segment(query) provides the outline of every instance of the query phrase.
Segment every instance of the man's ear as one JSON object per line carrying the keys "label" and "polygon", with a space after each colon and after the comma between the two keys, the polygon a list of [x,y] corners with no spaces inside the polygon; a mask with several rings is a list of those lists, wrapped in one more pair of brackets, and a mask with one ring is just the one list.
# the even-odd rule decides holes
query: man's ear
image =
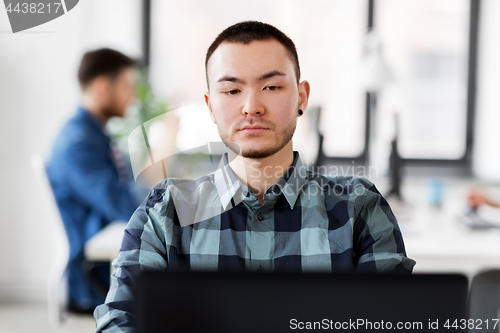
{"label": "man's ear", "polygon": [[110,92],[111,86],[111,82],[109,78],[103,75],[100,75],[93,79],[88,86],[87,89],[100,103],[107,103],[110,97],[111,91]]}
{"label": "man's ear", "polygon": [[300,83],[298,87],[299,93],[299,109],[304,110],[306,110],[308,105],[308,100],[310,92],[310,85],[308,81],[305,80]]}
{"label": "man's ear", "polygon": [[209,91],[207,91],[204,96],[205,97],[205,101],[209,110],[209,113],[211,118],[215,125],[216,123],[217,125],[212,109],[210,101],[210,95]]}

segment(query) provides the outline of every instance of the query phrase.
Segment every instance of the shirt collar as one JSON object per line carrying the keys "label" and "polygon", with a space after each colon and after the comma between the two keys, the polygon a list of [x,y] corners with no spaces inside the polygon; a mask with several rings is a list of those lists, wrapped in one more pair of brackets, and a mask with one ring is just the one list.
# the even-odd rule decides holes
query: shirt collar
{"label": "shirt collar", "polygon": [[[239,204],[247,196],[249,191],[248,187],[242,184],[229,165],[228,161],[227,154],[224,154],[215,173],[214,178],[215,185],[222,205],[225,211]],[[292,164],[284,175],[277,183],[270,187],[264,196],[264,200],[270,200],[277,199],[282,193],[293,210],[301,190],[305,183],[306,171],[305,167],[300,158],[299,153],[295,151]]]}
{"label": "shirt collar", "polygon": [[225,211],[239,204],[248,193],[247,187],[242,184],[229,165],[227,154],[226,152],[222,157],[217,170],[215,172],[214,178],[215,186],[219,196],[220,201],[224,211]]}
{"label": "shirt collar", "polygon": [[283,194],[289,204],[291,209],[293,209],[298,198],[301,190],[304,185],[305,185],[306,169],[302,162],[298,152],[294,150],[294,159],[291,166],[288,169],[286,173],[275,185],[271,186],[264,196],[264,200],[269,199],[277,198],[281,194]]}
{"label": "shirt collar", "polygon": [[110,136],[107,131],[105,127],[96,119],[92,115],[89,111],[82,106],[81,105],[78,109],[78,114],[82,117],[87,120],[87,122],[91,124],[97,131],[103,134],[108,141],[110,140]]}

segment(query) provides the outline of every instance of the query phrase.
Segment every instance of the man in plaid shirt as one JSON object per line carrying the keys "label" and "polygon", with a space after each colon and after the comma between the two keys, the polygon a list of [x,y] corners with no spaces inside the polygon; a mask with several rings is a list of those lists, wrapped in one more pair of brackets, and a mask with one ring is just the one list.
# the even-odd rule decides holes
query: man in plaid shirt
{"label": "man in plaid shirt", "polygon": [[300,81],[300,71],[295,46],[288,37],[271,25],[253,21],[237,23],[223,31],[208,49],[206,59],[207,91],[205,98],[211,116],[229,150],[215,172],[193,181],[166,179],[154,187],[145,201],[135,212],[127,227],[118,259],[113,262],[115,269],[106,302],[95,310],[97,332],[128,332],[133,330],[133,301],[134,277],[140,270],[149,269],[236,270],[251,271],[349,272],[395,273],[410,274],[415,262],[406,256],[403,240],[397,222],[386,201],[371,182],[361,178],[343,177],[328,177],[306,170],[298,153],[293,151],[291,139],[295,130],[297,119],[307,107],[310,88],[308,81]]}

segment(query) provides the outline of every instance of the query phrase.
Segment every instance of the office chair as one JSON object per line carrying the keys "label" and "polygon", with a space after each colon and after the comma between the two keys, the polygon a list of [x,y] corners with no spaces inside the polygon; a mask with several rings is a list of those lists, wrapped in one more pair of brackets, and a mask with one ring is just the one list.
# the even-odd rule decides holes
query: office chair
{"label": "office chair", "polygon": [[[473,278],[470,289],[469,296],[468,307],[469,319],[473,319],[475,323],[474,328],[468,330],[471,332],[500,332],[500,270],[490,270],[478,274]],[[481,325],[478,319],[482,320]],[[488,325],[486,325],[486,320],[488,320]]]}
{"label": "office chair", "polygon": [[68,295],[67,290],[67,273],[66,269],[69,256],[69,244],[64,225],[58,209],[46,171],[43,158],[38,154],[31,155],[31,164],[41,191],[44,203],[47,208],[56,239],[57,254],[55,262],[51,269],[47,283],[47,297],[49,321],[53,327],[58,327],[64,320],[67,314]]}

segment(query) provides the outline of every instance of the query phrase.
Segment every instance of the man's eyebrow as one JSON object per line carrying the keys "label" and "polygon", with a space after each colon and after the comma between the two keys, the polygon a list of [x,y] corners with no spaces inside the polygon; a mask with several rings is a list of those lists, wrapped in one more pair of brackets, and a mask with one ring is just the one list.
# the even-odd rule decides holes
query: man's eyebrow
{"label": "man's eyebrow", "polygon": [[[262,81],[270,78],[276,76],[286,76],[286,74],[277,70],[273,70],[269,72],[264,74],[256,80],[258,81]],[[245,81],[239,78],[233,76],[225,75],[217,80],[217,82],[221,82],[225,81],[238,83],[245,84]]]}
{"label": "man's eyebrow", "polygon": [[217,80],[217,82],[227,81],[232,82],[244,84],[245,82],[242,80],[236,77],[231,76],[227,75],[225,75]]}
{"label": "man's eyebrow", "polygon": [[277,70],[273,70],[261,76],[258,80],[258,81],[262,81],[275,76],[286,76],[286,74]]}

